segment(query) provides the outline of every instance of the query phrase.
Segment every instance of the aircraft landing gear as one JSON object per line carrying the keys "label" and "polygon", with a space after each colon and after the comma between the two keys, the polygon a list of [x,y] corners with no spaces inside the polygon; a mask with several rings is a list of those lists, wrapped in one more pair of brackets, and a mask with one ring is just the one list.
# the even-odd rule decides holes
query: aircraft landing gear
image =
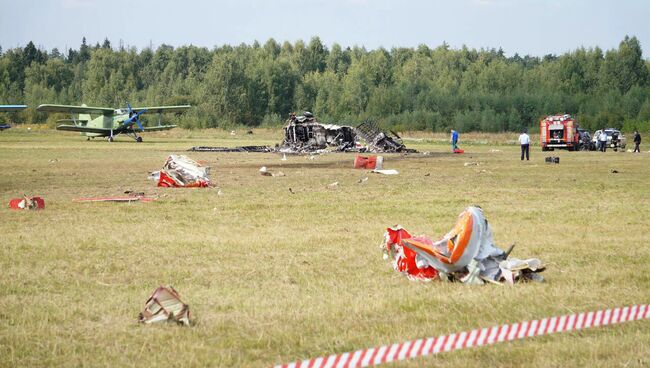
{"label": "aircraft landing gear", "polygon": [[111,136],[109,137],[108,138],[108,142],[113,142],[114,140],[115,139]]}
{"label": "aircraft landing gear", "polygon": [[90,137],[87,137],[87,141],[90,141]]}
{"label": "aircraft landing gear", "polygon": [[141,143],[143,141],[142,137],[139,136],[136,138],[136,142]]}

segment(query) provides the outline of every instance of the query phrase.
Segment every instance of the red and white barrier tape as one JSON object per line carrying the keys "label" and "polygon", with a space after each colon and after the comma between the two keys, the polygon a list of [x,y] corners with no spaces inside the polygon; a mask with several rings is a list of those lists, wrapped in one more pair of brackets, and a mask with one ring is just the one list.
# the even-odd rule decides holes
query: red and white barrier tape
{"label": "red and white barrier tape", "polygon": [[450,351],[485,345],[560,332],[571,331],[650,318],[650,305],[645,304],[628,307],[610,309],[593,312],[575,314],[497,326],[435,337],[404,342],[376,348],[365,349],[306,360],[283,365],[276,365],[275,368],[323,368],[364,367],[397,361]]}

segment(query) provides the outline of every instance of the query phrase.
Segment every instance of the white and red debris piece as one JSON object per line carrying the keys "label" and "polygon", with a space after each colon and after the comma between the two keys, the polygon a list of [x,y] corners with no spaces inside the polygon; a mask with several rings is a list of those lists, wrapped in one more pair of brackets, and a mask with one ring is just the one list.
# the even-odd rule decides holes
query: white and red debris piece
{"label": "white and red debris piece", "polygon": [[375,155],[366,156],[356,155],[354,163],[354,168],[356,169],[381,170],[383,167],[383,156],[379,156]]}
{"label": "white and red debris piece", "polygon": [[44,199],[38,196],[29,197],[25,195],[21,198],[10,199],[9,206],[12,209],[36,210],[45,209],[45,204]]}
{"label": "white and red debris piece", "polygon": [[508,258],[509,254],[496,246],[493,241],[491,228],[480,207],[467,207],[459,216],[454,228],[436,242],[425,236],[414,237],[400,226],[387,229],[382,247],[386,258],[390,258],[394,269],[415,280],[428,280],[435,279],[459,281],[469,284],[498,283],[513,284],[517,281],[543,281],[543,277],[537,273],[545,269],[544,264],[538,259],[521,260],[513,258]]}
{"label": "white and red debris piece", "polygon": [[171,286],[166,287],[160,286],[154,291],[145,304],[145,308],[139,315],[139,322],[147,324],[162,322],[175,322],[182,325],[190,325],[190,315],[189,306],[182,301],[177,291]]}
{"label": "white and red debris piece", "polygon": [[161,171],[152,172],[148,178],[157,181],[159,187],[209,187],[211,184],[209,176],[210,172],[210,167],[204,166],[184,155],[170,155],[167,159]]}
{"label": "white and red debris piece", "polygon": [[354,163],[354,169],[365,169],[372,170],[369,172],[382,174],[387,175],[397,175],[399,172],[393,169],[383,169],[383,156],[372,155],[366,156],[356,155]]}

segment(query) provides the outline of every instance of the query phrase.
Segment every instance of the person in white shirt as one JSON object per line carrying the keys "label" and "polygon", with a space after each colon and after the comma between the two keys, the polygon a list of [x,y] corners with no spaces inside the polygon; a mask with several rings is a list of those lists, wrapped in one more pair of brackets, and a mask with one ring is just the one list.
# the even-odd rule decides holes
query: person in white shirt
{"label": "person in white shirt", "polygon": [[522,162],[524,159],[524,155],[526,156],[526,160],[529,160],[529,150],[530,138],[527,133],[526,129],[524,129],[519,137],[519,141],[521,145],[521,158]]}
{"label": "person in white shirt", "polygon": [[607,135],[604,128],[603,128],[600,133],[599,137],[600,149],[602,152],[606,152],[607,144]]}

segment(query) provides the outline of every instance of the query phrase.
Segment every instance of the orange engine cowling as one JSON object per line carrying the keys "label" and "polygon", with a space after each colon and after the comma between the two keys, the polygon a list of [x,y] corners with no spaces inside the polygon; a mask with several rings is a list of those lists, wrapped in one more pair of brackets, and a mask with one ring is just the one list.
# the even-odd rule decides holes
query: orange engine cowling
{"label": "orange engine cowling", "polygon": [[489,239],[483,239],[483,235],[488,233],[485,228],[487,224],[480,208],[476,207],[469,207],[460,214],[454,227],[440,240],[436,242],[426,242],[412,238],[405,239],[401,242],[405,247],[414,251],[436,269],[446,272],[454,272],[460,270],[469,264],[469,263],[478,253],[482,244]]}

